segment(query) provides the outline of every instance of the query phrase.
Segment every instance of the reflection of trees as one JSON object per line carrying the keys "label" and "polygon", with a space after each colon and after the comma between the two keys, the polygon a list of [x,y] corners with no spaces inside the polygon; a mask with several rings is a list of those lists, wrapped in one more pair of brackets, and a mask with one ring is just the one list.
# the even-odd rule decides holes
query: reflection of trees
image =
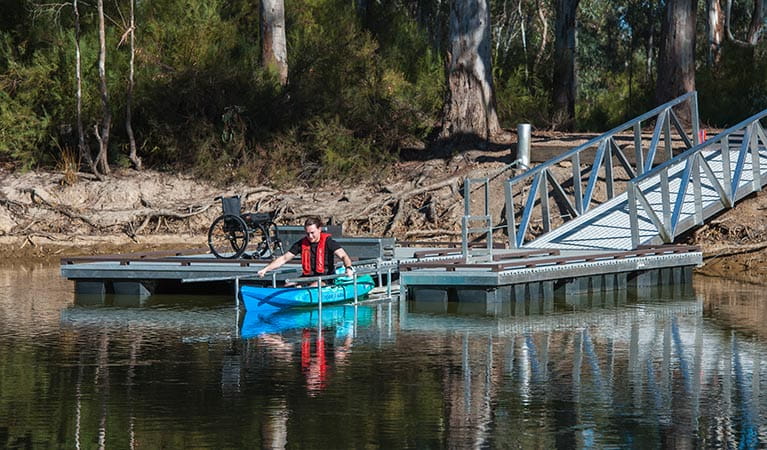
{"label": "reflection of trees", "polygon": [[[525,319],[475,321],[470,328],[451,321],[453,328],[402,329],[391,332],[383,320],[344,338],[325,330],[324,353],[330,374],[324,389],[308,396],[300,361],[301,332],[283,333],[284,346],[264,339],[187,339],[188,327],[158,327],[134,320],[102,326],[79,323],[62,325],[53,338],[41,332],[39,341],[0,332],[0,447],[86,447],[139,448],[148,444],[177,448],[187,445],[232,447],[293,446],[317,447],[332,440],[336,447],[426,447],[569,448],[590,446],[619,447],[744,447],[764,445],[764,436],[758,433],[766,401],[760,390],[765,346],[750,314],[761,314],[761,288],[722,283],[702,286],[703,300],[653,304]],[[9,321],[7,314],[0,319],[0,328]]]}

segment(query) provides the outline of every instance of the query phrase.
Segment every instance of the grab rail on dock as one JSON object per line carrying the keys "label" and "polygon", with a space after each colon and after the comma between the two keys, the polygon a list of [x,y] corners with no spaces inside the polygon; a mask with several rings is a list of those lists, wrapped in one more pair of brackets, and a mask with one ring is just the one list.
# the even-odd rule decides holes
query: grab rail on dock
{"label": "grab rail on dock", "polygon": [[[612,252],[595,252],[564,256],[559,256],[559,251],[554,249],[543,249],[535,253],[520,255],[513,253],[496,255],[492,263],[473,263],[459,260],[455,261],[423,262],[404,263],[400,265],[400,271],[411,271],[417,269],[443,269],[447,271],[454,271],[458,269],[484,269],[494,272],[499,272],[517,269],[546,267],[551,266],[559,266],[569,264],[640,257],[658,255],[682,254],[700,251],[699,247],[683,245],[666,246],[660,245],[658,246],[641,246],[635,250]],[[531,256],[554,256],[549,258],[531,258]]]}
{"label": "grab rail on dock", "polygon": [[[676,131],[686,150],[699,144],[699,125],[697,93],[693,91],[664,104],[615,128],[536,167],[508,180],[504,184],[506,211],[506,224],[511,249],[521,247],[527,242],[552,230],[550,202],[554,202],[563,211],[562,219],[566,222],[584,214],[598,204],[594,197],[595,191],[604,189],[607,201],[620,194],[621,185],[616,184],[615,169],[623,169],[630,180],[648,172],[656,165],[673,158],[672,129]],[[633,133],[634,160],[633,165],[623,148],[618,144],[619,134]],[[686,101],[692,128],[689,134],[672,108],[682,106]],[[572,167],[572,176],[558,181],[551,169],[556,165],[568,165]],[[646,151],[642,134],[643,122],[655,120],[654,130]],[[540,220],[540,230],[532,230],[533,214]],[[584,175],[588,175],[583,191]],[[657,151],[663,142],[662,153]],[[522,216],[517,224],[517,213]]]}
{"label": "grab rail on dock", "polygon": [[[762,189],[761,158],[767,158],[767,136],[760,121],[767,117],[767,109],[725,130],[713,138],[695,146],[627,183],[627,191],[632,247],[640,245],[639,228],[639,213],[641,209],[657,229],[658,235],[663,243],[670,243],[679,235],[693,226],[702,224],[708,211],[703,207],[702,190],[703,176],[715,192],[722,207],[708,213],[713,214],[722,209],[732,208],[737,201],[746,196]],[[691,188],[694,206],[692,221],[683,219],[683,211]],[[657,188],[659,178],[661,197],[659,202],[648,199],[647,192]],[[669,180],[681,171],[681,176],[677,189],[672,193]],[[710,164],[721,157],[721,174]],[[751,181],[747,177],[746,164],[751,163]]]}
{"label": "grab rail on dock", "polygon": [[[462,244],[461,246],[462,256],[465,261],[470,261],[485,262],[492,258],[494,246],[493,243],[493,229],[492,216],[490,215],[489,198],[489,178],[466,178],[464,181],[464,214],[462,218],[461,228]],[[472,213],[471,188],[472,184],[480,184],[484,193],[484,197],[482,203],[482,210],[480,214]],[[476,235],[480,235],[481,241],[485,243],[485,248],[471,248],[472,235]]]}

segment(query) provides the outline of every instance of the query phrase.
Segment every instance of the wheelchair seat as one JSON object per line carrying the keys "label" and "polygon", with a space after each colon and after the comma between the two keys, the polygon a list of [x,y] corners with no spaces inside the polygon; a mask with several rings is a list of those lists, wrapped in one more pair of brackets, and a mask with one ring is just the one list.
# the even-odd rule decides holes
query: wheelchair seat
{"label": "wheelchair seat", "polygon": [[221,198],[223,214],[226,215],[240,215],[241,207],[240,196],[235,196],[231,197],[223,197]]}
{"label": "wheelchair seat", "polygon": [[257,226],[260,224],[271,221],[272,217],[270,213],[248,213],[240,215],[245,221],[248,225],[253,226]]}

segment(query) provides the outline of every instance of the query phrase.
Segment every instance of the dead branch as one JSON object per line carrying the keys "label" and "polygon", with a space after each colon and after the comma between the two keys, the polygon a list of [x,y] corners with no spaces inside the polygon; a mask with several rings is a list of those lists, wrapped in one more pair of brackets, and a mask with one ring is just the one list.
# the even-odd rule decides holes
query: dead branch
{"label": "dead branch", "polygon": [[413,230],[405,232],[405,237],[412,237],[416,236],[420,237],[427,236],[434,236],[455,235],[459,235],[462,233],[459,231],[450,230],[442,229],[436,230]]}
{"label": "dead branch", "polygon": [[761,243],[722,246],[708,251],[704,255],[704,259],[712,259],[756,252],[767,248],[767,242],[759,242]]}
{"label": "dead branch", "polygon": [[33,189],[28,189],[23,192],[29,193],[33,202],[34,203],[38,202],[46,208],[72,219],[80,220],[93,228],[97,230],[102,230],[102,227],[98,225],[85,216],[74,212],[68,208],[50,203],[42,197]]}

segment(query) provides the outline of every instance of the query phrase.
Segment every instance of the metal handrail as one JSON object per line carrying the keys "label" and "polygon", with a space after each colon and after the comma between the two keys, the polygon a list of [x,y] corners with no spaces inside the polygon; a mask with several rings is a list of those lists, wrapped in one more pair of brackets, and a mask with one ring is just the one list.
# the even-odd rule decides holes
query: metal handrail
{"label": "metal handrail", "polygon": [[[634,178],[651,170],[656,159],[658,147],[662,142],[664,151],[660,157],[667,161],[673,158],[672,139],[672,126],[676,131],[687,149],[698,144],[699,121],[697,103],[697,93],[693,91],[664,104],[627,122],[524,173],[509,179],[504,183],[506,206],[506,225],[511,249],[525,245],[534,212],[538,206],[544,234],[553,230],[549,203],[551,199],[557,200],[565,208],[570,220],[583,214],[592,208],[593,195],[598,184],[605,183],[608,201],[623,192],[616,192],[614,169],[617,165],[625,170],[630,178]],[[615,140],[616,135],[633,129],[635,157],[633,166]],[[672,108],[685,102],[689,103],[691,122],[691,140]],[[555,165],[569,160],[572,166],[572,176],[564,181],[558,181],[550,170]],[[524,192],[517,193],[522,197],[522,216],[517,226],[514,186],[523,183],[530,186],[526,196]],[[647,149],[643,149],[642,122],[655,118],[655,127]],[[582,157],[586,151],[596,148],[593,160],[582,165]],[[569,181],[573,187],[571,193],[564,187]],[[583,191],[583,174],[589,174]],[[604,168],[604,180],[600,180],[599,171]]]}
{"label": "metal handrail", "polygon": [[[763,127],[759,121],[767,116],[766,109],[723,131],[713,138],[695,146],[627,183],[627,198],[630,221],[632,246],[636,247],[641,244],[639,236],[639,206],[658,231],[658,235],[664,243],[670,243],[680,234],[690,228],[682,226],[682,212],[689,188],[693,188],[694,209],[692,226],[702,224],[706,217],[702,199],[702,173],[716,192],[723,208],[732,208],[739,199],[762,188],[761,164],[759,150],[767,148],[767,136]],[[753,179],[749,186],[741,186],[747,156],[750,151]],[[659,207],[654,207],[645,194],[657,186],[660,182],[661,200]],[[709,159],[718,154],[722,159],[722,177],[717,176],[709,163]],[[742,135],[742,140],[736,153],[732,151],[730,138]],[[672,193],[669,179],[679,175],[679,187]],[[673,208],[671,201],[674,195]]]}

